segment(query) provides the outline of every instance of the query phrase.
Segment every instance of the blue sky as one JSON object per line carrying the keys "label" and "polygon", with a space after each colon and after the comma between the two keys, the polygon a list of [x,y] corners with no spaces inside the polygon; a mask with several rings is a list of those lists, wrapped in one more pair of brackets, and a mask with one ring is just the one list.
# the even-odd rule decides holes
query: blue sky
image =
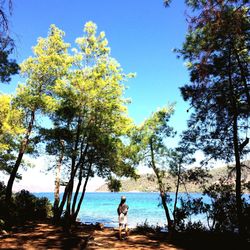
{"label": "blue sky", "polygon": [[[39,36],[46,37],[50,24],[54,24],[66,32],[65,41],[70,43],[73,47],[75,39],[83,34],[83,26],[88,21],[92,21],[96,23],[98,27],[98,31],[105,31],[111,50],[112,55],[121,65],[126,73],[132,72],[136,72],[137,77],[127,82],[128,89],[125,95],[133,100],[129,107],[129,115],[134,119],[136,123],[140,123],[159,107],[161,107],[169,103],[176,102],[176,110],[171,123],[179,132],[185,128],[187,116],[186,110],[188,106],[182,99],[180,94],[179,87],[188,82],[188,74],[182,59],[177,59],[177,55],[171,51],[175,48],[180,48],[184,40],[187,27],[185,19],[185,6],[184,1],[174,1],[169,8],[164,8],[163,4],[163,0],[152,0],[140,1],[130,0],[124,1],[110,0],[106,1],[94,0],[45,0],[41,1],[14,1],[13,8],[13,14],[10,18],[11,22],[11,32],[16,42],[16,50],[14,55],[18,62],[21,62],[33,53],[31,48],[35,45]],[[18,77],[14,77],[12,81],[9,85],[1,86],[1,91],[6,92],[13,93],[18,81],[24,81]]]}
{"label": "blue sky", "polygon": [[[184,41],[187,28],[185,17],[185,7],[184,0],[175,0],[168,9],[163,7],[163,0],[128,0],[124,1],[114,0],[40,0],[18,1],[14,0],[10,26],[12,36],[15,40],[16,50],[13,56],[20,62],[32,55],[32,46],[36,45],[38,37],[46,37],[50,24],[54,24],[66,32],[65,41],[70,43],[74,47],[75,38],[82,36],[84,24],[88,21],[96,22],[99,31],[105,31],[113,57],[120,63],[126,73],[136,72],[137,77],[125,83],[128,87],[125,96],[131,98],[132,102],[129,106],[129,114],[137,124],[141,122],[160,107],[176,101],[176,110],[171,121],[172,126],[180,133],[186,126],[188,104],[183,101],[178,88],[188,82],[189,76],[182,59],[177,59],[177,55],[173,52],[173,48],[180,48]],[[33,161],[38,167],[32,169],[23,174],[23,181],[13,187],[17,190],[24,188],[33,191],[53,191],[54,178],[41,174],[42,168],[48,164],[42,157]],[[24,80],[15,75],[9,85],[1,85],[0,92],[14,93],[18,82]],[[89,190],[93,190],[104,181],[96,178],[90,184]],[[176,140],[170,146],[174,146]]]}

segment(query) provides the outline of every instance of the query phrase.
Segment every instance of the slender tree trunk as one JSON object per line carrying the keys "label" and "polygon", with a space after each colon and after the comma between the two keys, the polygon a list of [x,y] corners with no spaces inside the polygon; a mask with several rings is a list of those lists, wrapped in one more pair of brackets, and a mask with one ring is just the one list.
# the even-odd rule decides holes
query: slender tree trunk
{"label": "slender tree trunk", "polygon": [[77,199],[80,189],[82,183],[82,179],[83,175],[82,177],[83,168],[82,170],[83,166],[81,166],[80,169],[78,181],[77,187],[75,192],[74,195],[72,207],[72,214],[76,213],[75,212],[75,208],[77,200]]}
{"label": "slender tree trunk", "polygon": [[74,149],[72,153],[73,153],[72,158],[71,178],[71,180],[72,180],[70,184],[68,196],[67,198],[66,213],[70,215],[71,213],[70,209],[71,207],[71,202],[74,185],[74,180],[76,173],[76,171],[79,165],[81,164],[79,159],[79,161],[77,165],[76,162],[77,154],[79,147],[80,137],[81,123],[81,119],[79,116],[77,123],[77,127],[75,143]]}
{"label": "slender tree trunk", "polygon": [[73,214],[72,218],[73,222],[75,222],[77,217],[80,210],[81,205],[85,195],[87,184],[90,176],[92,164],[90,164],[88,170],[87,174],[83,188],[81,196],[77,206],[76,212]]}
{"label": "slender tree trunk", "polygon": [[61,150],[61,154],[58,160],[56,171],[55,187],[54,200],[54,220],[55,222],[58,218],[59,209],[60,197],[60,187],[61,169],[62,162],[64,155],[64,141],[62,140],[60,140]]}
{"label": "slender tree trunk", "polygon": [[167,200],[166,193],[164,189],[162,181],[162,177],[159,174],[158,168],[156,167],[155,162],[153,146],[153,143],[151,139],[150,144],[151,162],[153,171],[155,172],[157,178],[160,194],[160,195],[167,220],[169,233],[172,234],[172,223],[173,225],[170,215],[169,210],[167,204]]}
{"label": "slender tree trunk", "polygon": [[35,118],[35,113],[34,109],[31,113],[31,117],[26,134],[24,140],[23,140],[14,166],[12,170],[7,184],[6,191],[6,203],[9,204],[11,198],[13,185],[20,165],[22,161],[23,156],[28,145],[31,132],[34,124]]}
{"label": "slender tree trunk", "polygon": [[[72,166],[71,182],[70,180],[69,184],[69,188],[67,197],[66,208],[66,214],[70,214],[72,212],[70,211],[71,205],[71,200],[73,191],[74,183],[74,179],[75,177],[73,168],[74,170],[75,166]],[[76,162],[72,163],[73,164]]]}
{"label": "slender tree trunk", "polygon": [[63,211],[64,206],[67,199],[69,187],[68,185],[68,183],[65,187],[62,199],[58,209],[58,213],[56,218],[54,219],[57,221],[59,221],[60,217],[61,218]]}
{"label": "slender tree trunk", "polygon": [[81,124],[81,118],[79,117],[77,122],[77,126],[75,142],[74,148],[72,152],[72,161],[71,174],[70,179],[72,180],[68,183],[69,185],[67,199],[65,215],[64,228],[67,231],[69,231],[71,227],[71,223],[72,219],[71,218],[72,213],[71,208],[71,204],[73,192],[74,184],[74,179],[76,175],[77,171],[78,168],[81,163],[79,159],[78,164],[76,164],[77,157],[78,153],[80,140]]}
{"label": "slender tree trunk", "polygon": [[176,186],[175,199],[174,203],[173,216],[174,218],[173,229],[175,229],[176,221],[176,210],[178,197],[180,182],[181,169],[181,165],[179,162],[178,167],[179,165],[177,180]]}
{"label": "slender tree trunk", "polygon": [[228,73],[229,83],[231,98],[230,102],[231,102],[233,113],[233,138],[234,152],[236,168],[236,184],[235,188],[237,216],[238,222],[239,231],[240,235],[243,235],[244,228],[243,226],[242,213],[242,209],[241,188],[241,170],[240,153],[239,149],[238,128],[238,110],[237,101],[235,95],[232,78],[232,74],[231,51],[231,47],[229,47],[229,69]]}
{"label": "slender tree trunk", "polygon": [[[76,173],[79,164],[77,164],[74,170],[73,174],[71,174],[71,177],[64,190],[63,197],[59,207],[58,215],[58,219],[60,219],[61,215],[62,217],[63,209],[64,207],[68,197],[71,186],[72,188],[72,183]],[[72,177],[73,175],[73,179]]]}
{"label": "slender tree trunk", "polygon": [[84,159],[87,153],[88,148],[88,144],[86,144],[84,151],[83,148],[83,144],[81,147],[81,157],[79,161],[80,170],[79,175],[79,180],[74,196],[72,207],[72,214],[76,213],[75,212],[75,208],[77,200],[78,195],[82,182],[83,169]]}
{"label": "slender tree trunk", "polygon": [[238,133],[237,116],[234,117],[233,126],[233,133],[234,149],[235,155],[236,173],[236,199],[237,215],[238,219],[239,231],[240,235],[243,235],[244,233],[243,223],[242,214],[242,203],[241,194],[242,196],[241,189],[241,168],[240,155],[239,148]]}

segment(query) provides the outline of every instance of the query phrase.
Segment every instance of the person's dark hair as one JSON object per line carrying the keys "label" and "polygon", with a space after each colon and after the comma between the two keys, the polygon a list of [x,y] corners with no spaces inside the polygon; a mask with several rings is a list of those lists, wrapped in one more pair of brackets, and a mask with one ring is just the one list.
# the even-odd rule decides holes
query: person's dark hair
{"label": "person's dark hair", "polygon": [[121,196],[121,203],[125,203],[126,199],[126,197],[125,196]]}

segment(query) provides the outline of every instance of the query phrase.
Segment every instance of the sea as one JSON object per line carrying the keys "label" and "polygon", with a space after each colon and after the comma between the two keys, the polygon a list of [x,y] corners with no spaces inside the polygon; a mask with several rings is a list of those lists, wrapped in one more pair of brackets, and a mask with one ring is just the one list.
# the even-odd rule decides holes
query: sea
{"label": "sea", "polygon": [[[80,209],[78,216],[78,220],[86,224],[91,224],[102,223],[106,227],[117,227],[118,225],[117,208],[119,204],[121,196],[126,196],[126,202],[129,207],[128,217],[128,221],[129,227],[133,228],[139,225],[158,226],[162,228],[166,227],[166,218],[163,207],[161,205],[159,193],[153,192],[121,192],[117,193],[113,192],[86,192],[85,196]],[[47,197],[53,204],[54,198],[54,193],[33,193],[38,197]],[[203,197],[207,203],[209,198],[199,193],[189,193],[190,198],[196,198]],[[194,220],[205,220],[205,216],[199,215],[199,217],[195,216]],[[179,193],[179,197],[187,198],[187,194],[183,193]],[[174,193],[170,193],[170,199],[174,200]],[[174,209],[173,208],[173,203],[170,203],[170,210]]]}
{"label": "sea", "polygon": [[[117,227],[118,225],[117,208],[120,202],[121,196],[126,196],[126,202],[129,207],[128,217],[128,221],[129,227],[133,228],[139,225],[158,226],[164,228],[166,224],[166,218],[164,210],[161,204],[159,193],[155,192],[121,192],[117,193],[113,192],[86,192],[83,202],[78,215],[78,220],[86,224],[91,224],[102,223],[106,227]],[[38,197],[47,197],[53,205],[54,199],[54,193],[33,193]],[[202,197],[202,194],[198,193],[191,193],[190,196],[194,198]],[[186,197],[186,193],[180,193],[178,197]],[[174,200],[174,193],[170,193],[170,198]],[[173,203],[170,203],[170,210],[174,209],[173,208]]]}

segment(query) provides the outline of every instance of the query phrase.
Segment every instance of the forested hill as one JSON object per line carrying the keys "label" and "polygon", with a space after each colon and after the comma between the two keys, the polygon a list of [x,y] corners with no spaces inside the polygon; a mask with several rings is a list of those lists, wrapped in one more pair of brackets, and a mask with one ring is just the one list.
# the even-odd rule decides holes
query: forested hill
{"label": "forested hill", "polygon": [[[120,191],[123,192],[157,192],[158,190],[157,183],[156,179],[153,174],[145,174],[140,176],[137,180],[130,179],[122,180],[121,182],[122,186]],[[215,168],[210,171],[212,178],[208,181],[207,185],[213,184],[214,183],[218,181],[221,177],[225,177],[228,176],[228,172],[226,167],[222,167],[218,168]],[[200,192],[202,188],[198,185],[192,184],[186,184],[185,186],[183,185],[180,186],[180,192],[186,192],[184,191],[193,192]],[[174,192],[175,190],[175,186],[176,180],[173,178],[169,176],[168,175],[165,179],[165,183],[169,183],[170,185],[170,191]],[[108,187],[106,183],[96,190],[98,192],[109,192]],[[244,178],[248,181],[250,181],[250,172],[248,169],[247,173],[244,174]]]}

